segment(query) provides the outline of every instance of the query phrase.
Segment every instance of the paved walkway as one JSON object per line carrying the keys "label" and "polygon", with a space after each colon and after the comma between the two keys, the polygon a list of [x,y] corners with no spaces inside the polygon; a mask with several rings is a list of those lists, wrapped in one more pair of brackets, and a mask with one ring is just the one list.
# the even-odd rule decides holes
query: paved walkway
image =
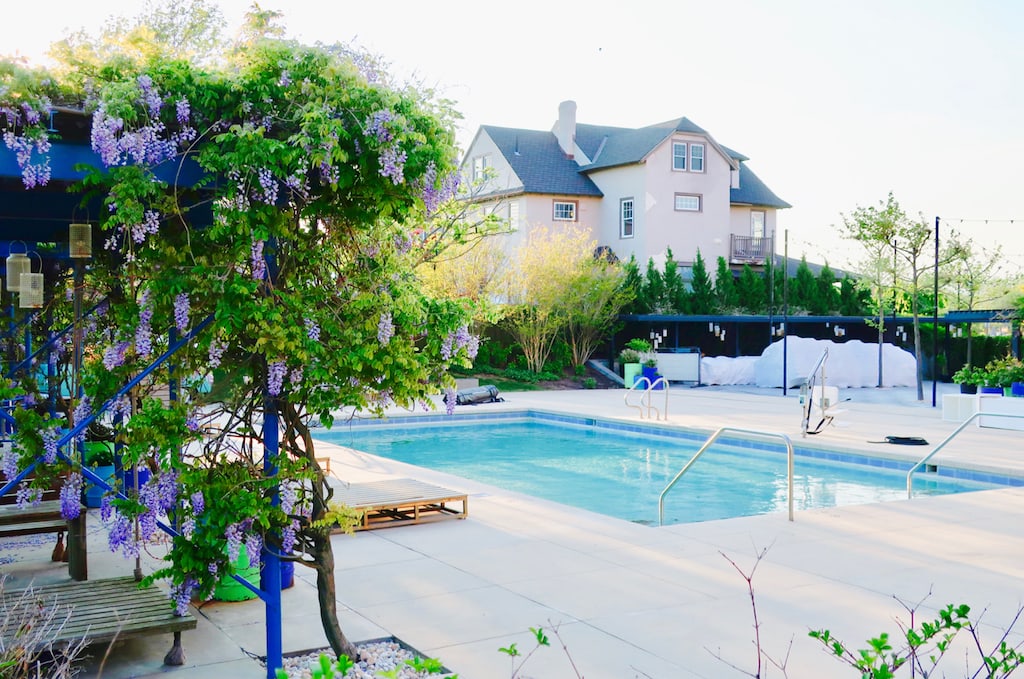
{"label": "paved walkway", "polygon": [[[899,600],[920,604],[924,617],[946,603],[966,603],[985,613],[982,634],[987,646],[994,644],[1024,601],[1024,487],[803,512],[791,523],[781,514],[658,528],[645,527],[332,446],[324,446],[337,476],[350,481],[410,476],[470,493],[470,519],[388,529],[334,538],[339,608],[344,631],[355,641],[392,635],[444,662],[464,679],[511,677],[514,664],[496,649],[515,642],[524,653],[533,647],[528,627],[557,628],[558,638],[529,659],[523,675],[556,679],[584,676],[588,679],[749,677],[758,667],[750,595],[738,568],[753,575],[762,650],[779,661],[786,657],[789,679],[854,676],[806,636],[809,628],[826,627],[856,648],[881,631],[899,632],[893,618],[907,616]],[[262,603],[257,602],[203,604],[198,631],[183,635],[189,664],[169,672],[159,665],[171,639],[149,638],[124,642],[106,663],[103,679],[167,676],[233,678],[264,676],[264,671],[245,653],[264,654]],[[957,426],[926,404],[916,402],[912,390],[849,389],[842,392],[844,413],[812,443],[917,459],[924,448],[867,443],[888,435],[921,436],[936,444]],[[779,431],[799,439],[801,413],[796,394],[769,390],[674,387],[668,394],[668,423],[710,430],[725,425]],[[971,426],[946,449],[938,463],[1005,470],[1024,476],[1024,433]],[[506,403],[457,408],[457,413],[532,408],[637,420],[619,391],[505,393]],[[284,592],[285,651],[323,647],[312,573],[299,568],[296,586]],[[125,574],[132,565],[106,554],[100,538],[91,536],[90,577]],[[965,643],[945,665],[950,676],[961,676]],[[97,677],[95,664],[84,676]],[[774,668],[764,676],[783,676]]]}

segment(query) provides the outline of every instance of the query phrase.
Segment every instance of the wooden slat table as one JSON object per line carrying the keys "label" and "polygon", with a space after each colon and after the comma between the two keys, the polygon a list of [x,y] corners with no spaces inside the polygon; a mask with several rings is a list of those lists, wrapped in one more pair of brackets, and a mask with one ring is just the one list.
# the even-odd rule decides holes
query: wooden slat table
{"label": "wooden slat table", "polygon": [[[436,521],[450,518],[465,519],[468,515],[468,495],[413,479],[396,479],[374,482],[343,484],[334,484],[334,500],[363,511],[363,519],[354,530],[362,530]],[[461,503],[461,509],[450,506],[450,503]]]}

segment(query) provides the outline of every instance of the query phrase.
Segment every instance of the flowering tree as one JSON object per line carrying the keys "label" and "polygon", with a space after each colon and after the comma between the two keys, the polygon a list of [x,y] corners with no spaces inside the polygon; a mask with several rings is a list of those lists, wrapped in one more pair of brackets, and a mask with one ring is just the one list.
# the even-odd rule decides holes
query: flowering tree
{"label": "flowering tree", "polygon": [[[67,79],[83,88],[64,93],[46,76],[8,63],[0,69],[0,129],[23,169],[27,189],[47,182],[48,133],[43,114],[57,95],[91,115],[91,144],[98,160],[82,184],[87,196],[102,201],[101,243],[86,277],[87,294],[104,302],[85,327],[84,398],[78,403],[69,423],[81,422],[104,405],[113,418],[126,468],[146,468],[153,476],[135,495],[105,497],[101,515],[111,523],[110,548],[134,555],[165,514],[175,518],[178,530],[164,568],[150,577],[170,578],[179,610],[194,596],[207,597],[220,577],[232,572],[243,543],[251,560],[267,548],[316,569],[323,626],[336,653],[354,652],[337,623],[330,530],[344,518],[317,463],[310,421],[331,422],[340,408],[348,406],[379,412],[391,404],[413,407],[439,388],[453,389],[447,366],[471,360],[477,344],[466,328],[469,310],[461,301],[428,298],[412,274],[418,264],[464,236],[459,222],[431,220],[456,189],[451,113],[420,91],[392,86],[371,63],[342,48],[311,48],[279,40],[263,40],[218,68],[148,54],[137,60],[116,59]],[[40,417],[19,429],[18,447],[2,467],[7,474],[56,446],[60,421]],[[274,415],[280,422],[280,450],[265,450],[263,422]],[[202,178],[193,183],[163,181],[162,176],[186,177],[190,162],[202,168]],[[67,495],[74,498],[81,484],[73,458]],[[139,378],[168,349],[173,356],[146,380]],[[157,389],[173,383],[177,399],[159,399]],[[64,295],[53,295],[50,305],[67,305]],[[130,382],[139,382],[128,394],[118,394]]]}

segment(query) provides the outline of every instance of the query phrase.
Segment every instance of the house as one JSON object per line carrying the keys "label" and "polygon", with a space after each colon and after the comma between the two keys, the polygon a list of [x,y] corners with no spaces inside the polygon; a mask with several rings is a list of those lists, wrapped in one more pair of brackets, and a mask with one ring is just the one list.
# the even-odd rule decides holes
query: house
{"label": "house", "polygon": [[558,119],[551,132],[482,125],[476,134],[461,165],[464,173],[475,180],[490,177],[473,199],[482,207],[509,219],[512,230],[510,248],[522,239],[532,226],[576,223],[591,230],[599,246],[610,249],[622,261],[634,255],[643,267],[650,257],[660,266],[669,250],[684,268],[691,263],[699,249],[710,271],[720,255],[736,269],[747,263],[760,267],[772,255],[777,211],[791,206],[773,193],[746,165],[747,157],[718,143],[709,133],[685,117],[636,129],[577,123],[575,101],[561,102]]}

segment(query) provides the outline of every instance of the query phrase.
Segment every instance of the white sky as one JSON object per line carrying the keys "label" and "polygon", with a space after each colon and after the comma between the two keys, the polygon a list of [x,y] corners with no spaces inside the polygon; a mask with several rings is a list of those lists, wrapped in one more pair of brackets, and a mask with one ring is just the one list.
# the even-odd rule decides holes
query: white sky
{"label": "white sky", "polygon": [[[843,213],[884,200],[890,189],[907,212],[958,229],[984,247],[1000,244],[1016,266],[1024,265],[1024,135],[1019,129],[1024,120],[1024,3],[1019,0],[862,0],[854,4],[803,0],[658,1],[560,0],[490,3],[466,0],[393,0],[389,2],[302,0],[262,0],[263,8],[283,8],[289,35],[305,42],[354,42],[387,59],[398,76],[412,76],[455,101],[464,118],[458,141],[465,149],[480,124],[550,130],[562,99],[577,101],[579,122],[637,127],[685,115],[722,143],[750,157],[749,166],[793,208],[779,213],[779,253],[784,229],[789,231],[789,255],[844,266],[853,247],[835,235]],[[42,5],[8,2],[0,21],[0,54],[19,52],[38,62],[49,44],[70,29],[96,31],[109,14],[135,14],[140,3],[124,0],[53,0]],[[250,0],[218,0],[233,31]]]}

